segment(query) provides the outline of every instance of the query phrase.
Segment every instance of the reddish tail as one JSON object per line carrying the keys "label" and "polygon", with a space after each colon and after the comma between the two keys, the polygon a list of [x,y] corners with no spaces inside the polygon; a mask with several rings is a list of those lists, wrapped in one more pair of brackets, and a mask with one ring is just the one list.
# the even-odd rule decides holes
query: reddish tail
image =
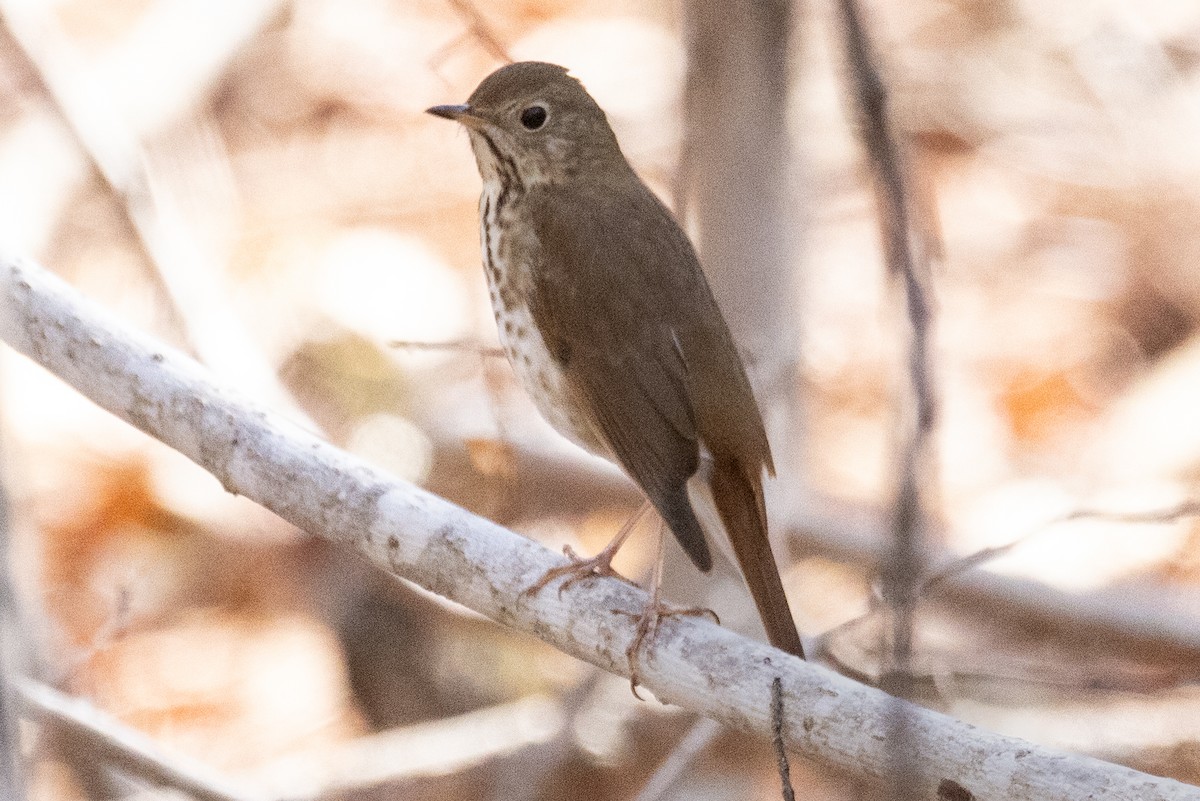
{"label": "reddish tail", "polygon": [[757,607],[771,645],[804,659],[803,647],[786,598],[768,536],[760,476],[749,477],[736,460],[716,458],[710,483],[716,506],[727,532],[743,575]]}

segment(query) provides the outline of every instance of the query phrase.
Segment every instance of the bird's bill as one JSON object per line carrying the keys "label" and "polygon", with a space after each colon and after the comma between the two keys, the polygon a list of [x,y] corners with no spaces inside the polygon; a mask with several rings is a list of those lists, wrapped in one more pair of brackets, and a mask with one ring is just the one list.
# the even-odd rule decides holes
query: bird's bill
{"label": "bird's bill", "polygon": [[471,106],[465,104],[457,105],[438,105],[426,109],[426,113],[436,116],[464,123],[473,118]]}

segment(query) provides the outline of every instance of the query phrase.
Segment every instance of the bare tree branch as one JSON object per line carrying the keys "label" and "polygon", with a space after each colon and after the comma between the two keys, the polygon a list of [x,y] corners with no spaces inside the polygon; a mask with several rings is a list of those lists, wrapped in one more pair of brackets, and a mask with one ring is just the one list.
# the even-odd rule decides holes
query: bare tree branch
{"label": "bare tree branch", "polygon": [[[336,449],[219,384],[195,362],[121,322],[42,269],[25,261],[0,260],[0,337],[110,411],[181,452],[213,474],[227,490],[248,496],[304,530],[354,548],[376,565],[611,672],[627,675],[625,651],[635,634],[632,622],[618,611],[635,612],[646,602],[644,592],[614,579],[595,579],[529,597],[520,595],[540,574],[564,561],[550,551]],[[640,663],[641,684],[661,699],[768,738],[772,680],[780,677],[788,748],[827,766],[877,782],[885,782],[892,768],[886,742],[890,700],[885,694],[696,618],[665,620]],[[1200,799],[1200,789],[1086,757],[1072,755],[976,728],[941,714],[907,704],[910,737],[929,769],[912,799],[938,799],[939,786],[956,788],[960,798],[995,799]]]}
{"label": "bare tree branch", "polygon": [[26,680],[18,684],[19,698],[27,716],[58,728],[60,735],[95,763],[107,763],[130,775],[164,786],[185,791],[198,801],[251,801],[254,797],[229,786],[227,782],[210,771],[178,755],[167,755],[148,737],[80,699],[68,697],[46,685]]}

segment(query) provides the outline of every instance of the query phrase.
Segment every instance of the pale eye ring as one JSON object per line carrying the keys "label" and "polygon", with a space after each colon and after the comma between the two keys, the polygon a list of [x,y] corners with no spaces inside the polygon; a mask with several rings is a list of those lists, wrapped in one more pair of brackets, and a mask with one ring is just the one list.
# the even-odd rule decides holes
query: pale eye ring
{"label": "pale eye ring", "polygon": [[549,115],[545,106],[540,104],[533,104],[521,110],[519,117],[520,122],[524,128],[531,131],[535,131],[543,127],[547,120]]}

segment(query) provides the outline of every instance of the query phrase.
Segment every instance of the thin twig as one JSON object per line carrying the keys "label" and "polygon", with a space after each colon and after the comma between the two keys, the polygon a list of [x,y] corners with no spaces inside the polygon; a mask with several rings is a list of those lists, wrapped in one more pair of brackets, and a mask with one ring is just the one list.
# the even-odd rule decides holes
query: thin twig
{"label": "thin twig", "polygon": [[[920,567],[920,528],[923,513],[921,491],[925,454],[935,422],[935,401],[930,379],[929,350],[933,324],[932,311],[925,289],[927,267],[917,263],[911,244],[911,227],[901,159],[890,124],[886,90],[874,61],[854,0],[840,0],[846,49],[854,82],[862,135],[875,179],[886,262],[890,273],[903,282],[909,326],[909,378],[914,424],[901,442],[893,520],[894,548],[883,572],[886,598],[896,605],[900,621],[910,615],[911,591]],[[909,633],[897,630],[894,646],[896,667],[901,670],[909,657]]]}
{"label": "thin twig", "polygon": [[500,40],[482,14],[469,0],[447,0],[452,9],[463,19],[467,26],[468,34],[478,42],[489,54],[506,63],[512,63],[513,60]]}
{"label": "thin twig", "polygon": [[772,741],[776,754],[778,771],[781,784],[781,791],[784,801],[795,801],[795,793],[791,781],[789,762],[785,746],[785,718],[781,680],[777,676],[772,683],[772,700],[771,704],[772,726]]}
{"label": "thin twig", "polygon": [[413,351],[458,352],[473,354],[489,357],[499,357],[504,355],[503,348],[485,346],[473,340],[460,340],[445,342],[435,342],[411,340],[391,340],[386,343],[390,348]]}
{"label": "thin twig", "polygon": [[[1179,589],[1166,590],[1149,583],[1080,592],[1068,592],[1035,580],[980,570],[972,570],[945,577],[932,592],[921,597],[922,606],[935,605],[942,613],[963,618],[971,626],[986,625],[1026,636],[1030,630],[1070,651],[1083,655],[1093,653],[1102,643],[1105,656],[1170,665],[1184,682],[1200,680],[1200,625],[1195,614],[1186,611],[1193,594],[1181,597]],[[885,561],[890,547],[888,522],[882,513],[831,501],[812,500],[792,519],[790,539],[792,559],[819,557],[866,567]],[[930,565],[951,564],[958,558],[942,548],[929,547],[923,562]],[[827,635],[822,635],[815,646],[819,657],[826,649]]]}
{"label": "thin twig", "polygon": [[[61,85],[64,79],[47,62],[46,50],[56,49],[57,42],[43,43],[47,36],[44,25],[38,25],[39,17],[49,12],[40,10],[14,12],[7,2],[0,2],[1,17],[6,36],[13,46],[9,57],[22,62],[23,71],[31,76],[47,101],[46,105],[67,130],[101,182],[112,196],[120,201],[125,198],[125,189],[117,184],[119,174],[124,174],[126,164],[134,158],[125,148],[112,143],[111,138],[89,131],[89,125],[80,119],[84,114],[72,107]],[[126,216],[125,222],[134,233],[133,241],[150,267],[148,278],[159,301],[164,323],[173,333],[186,339],[188,332],[182,312],[178,307],[161,270],[155,268],[154,256],[144,236],[140,235],[138,226],[128,202],[117,202],[118,207]],[[57,31],[51,31],[49,36],[54,37]]]}
{"label": "thin twig", "polygon": [[919,597],[936,592],[940,584],[948,579],[976,568],[1005,555],[1032,539],[1045,533],[1053,527],[1067,523],[1088,520],[1127,524],[1172,524],[1184,518],[1200,515],[1200,501],[1186,500],[1168,508],[1125,512],[1091,509],[1078,509],[1041,524],[1034,529],[1005,544],[984,548],[940,566],[920,581],[914,590]]}
{"label": "thin twig", "polygon": [[1109,510],[1087,509],[1076,510],[1064,516],[1061,522],[1071,522],[1081,520],[1094,520],[1106,522],[1137,524],[1163,524],[1176,522],[1185,517],[1200,515],[1200,501],[1187,500],[1167,508],[1156,510],[1141,510],[1129,512],[1117,512]]}

